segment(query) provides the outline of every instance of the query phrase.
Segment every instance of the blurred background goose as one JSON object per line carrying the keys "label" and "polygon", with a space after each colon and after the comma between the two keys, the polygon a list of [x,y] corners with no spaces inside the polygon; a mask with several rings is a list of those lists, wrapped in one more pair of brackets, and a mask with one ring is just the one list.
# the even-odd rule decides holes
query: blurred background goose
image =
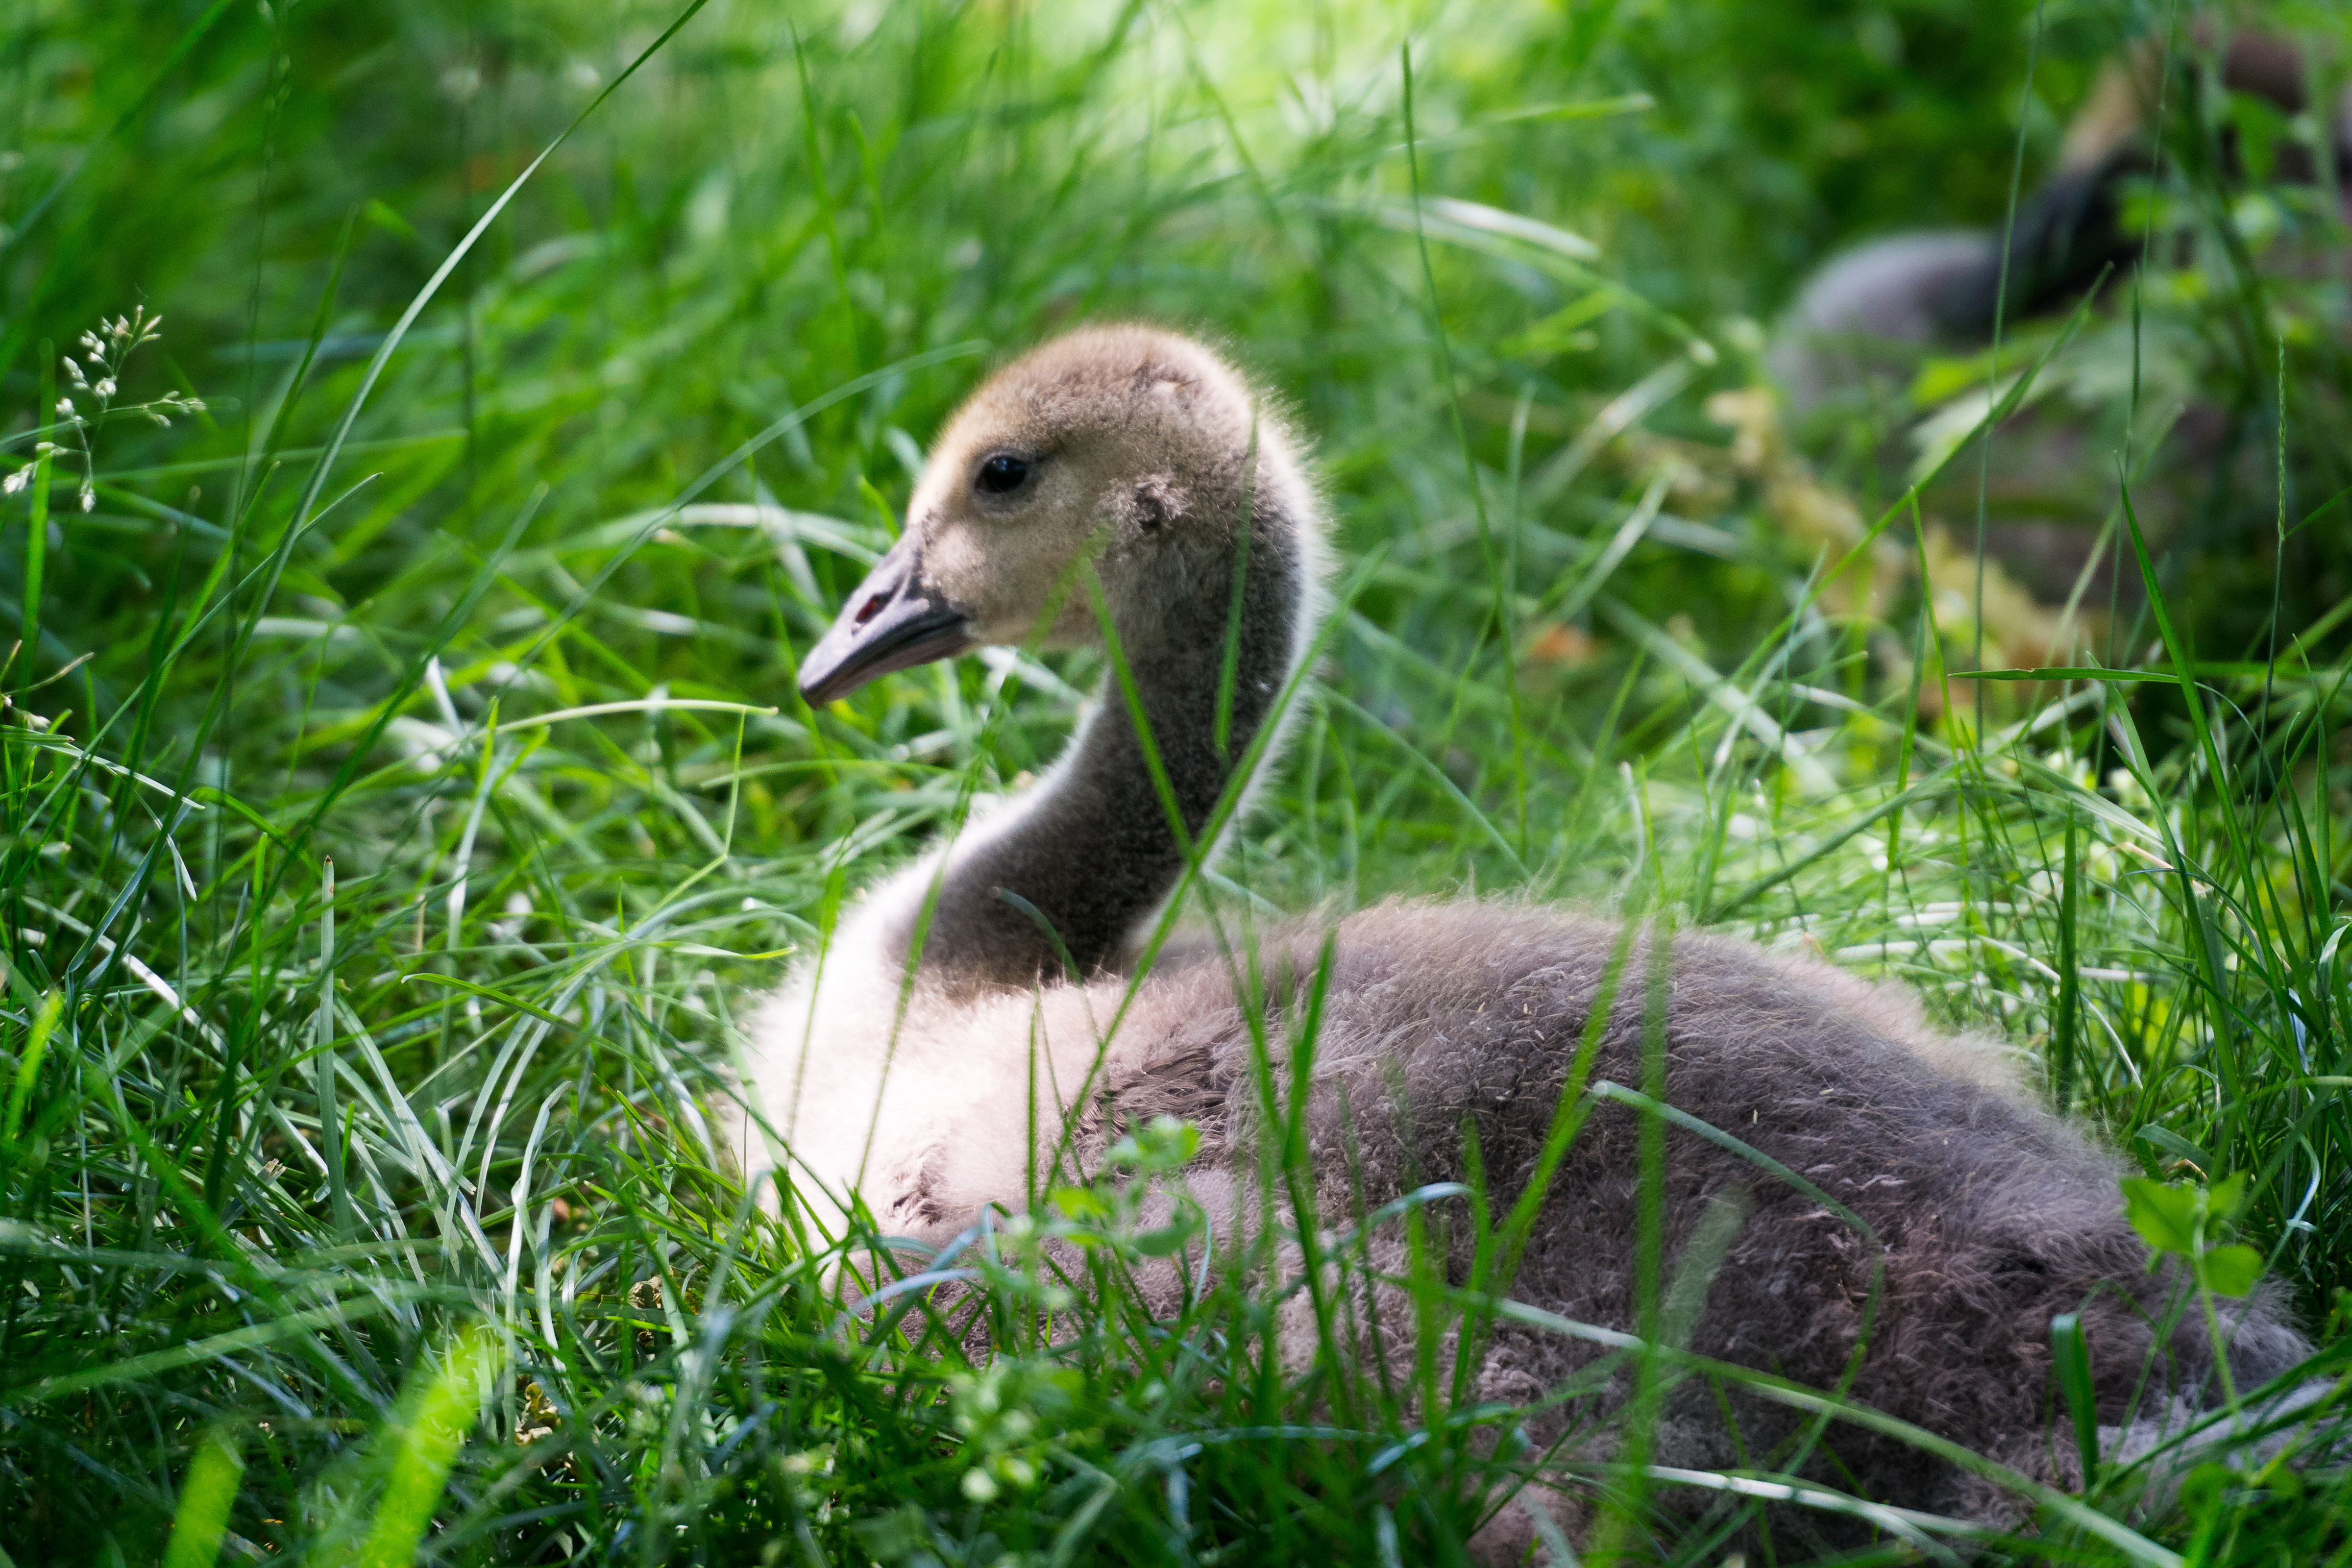
{"label": "blurred background goose", "polygon": [[[2103,282],[2111,295],[2142,260],[2178,265],[2191,244],[2192,216],[2215,233],[2257,221],[2231,205],[2254,187],[2300,192],[2293,237],[2232,235],[2216,261],[2214,289],[2239,291],[2268,279],[2347,274],[2339,226],[2352,218],[2352,87],[2319,104],[2305,46],[2293,37],[2245,28],[2221,35],[2208,16],[2185,30],[2170,50],[2160,35],[2144,36],[2108,61],[2067,129],[2053,172],[2020,199],[2005,247],[2000,228],[1908,232],[1864,242],[1826,261],[1803,283],[1775,332],[1767,359],[1796,428],[1822,430],[1908,405],[1929,361],[1964,362],[1994,342],[1997,317],[2012,343],[2072,310]],[[2143,592],[2126,549],[2095,547],[2114,502],[2114,463],[2126,440],[2113,419],[2122,373],[2097,375],[2095,403],[2054,396],[2005,420],[1985,484],[1985,550],[2009,577],[2044,605],[2063,605],[2080,591],[2093,624],[2112,601],[2132,609]],[[2203,519],[2209,544],[2265,537],[2273,526],[2268,437],[2246,438],[2210,377],[2158,377],[2153,359],[2184,347],[2151,325],[2148,376],[2135,460],[2135,508],[2155,550],[2177,542],[2221,491],[2216,463],[2244,466],[2252,510]],[[1953,526],[1976,510],[1979,465],[1969,460],[1922,500],[1926,512]],[[2275,342],[2224,349],[2261,404],[2268,402]],[[1877,457],[1890,494],[1901,490],[1913,453],[1889,438]],[[2235,118],[2271,127],[2258,152],[2244,145]],[[2035,353],[2033,342],[2007,354],[2001,371],[2013,376]],[[1987,374],[1979,366],[1960,384],[1981,388]],[[2151,194],[2172,205],[2134,206]],[[2039,650],[2063,665],[2068,649]],[[2235,117],[2216,97],[2244,106]]]}

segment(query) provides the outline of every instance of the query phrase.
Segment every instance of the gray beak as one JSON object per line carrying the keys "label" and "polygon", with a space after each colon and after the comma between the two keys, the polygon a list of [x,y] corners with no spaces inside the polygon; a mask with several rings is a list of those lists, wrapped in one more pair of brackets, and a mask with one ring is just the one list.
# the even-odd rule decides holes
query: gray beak
{"label": "gray beak", "polygon": [[919,544],[912,531],[904,533],[855,591],[839,617],[801,663],[799,685],[802,696],[813,708],[843,697],[883,675],[954,656],[971,647],[967,616],[929,588],[924,581]]}

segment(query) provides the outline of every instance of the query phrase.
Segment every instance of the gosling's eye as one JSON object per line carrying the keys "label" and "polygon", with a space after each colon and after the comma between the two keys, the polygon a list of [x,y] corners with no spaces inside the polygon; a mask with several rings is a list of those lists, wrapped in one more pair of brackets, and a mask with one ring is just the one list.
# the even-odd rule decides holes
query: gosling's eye
{"label": "gosling's eye", "polygon": [[992,494],[1006,494],[1019,488],[1030,474],[1030,463],[1019,458],[1000,454],[987,458],[980,467],[976,480],[978,489]]}

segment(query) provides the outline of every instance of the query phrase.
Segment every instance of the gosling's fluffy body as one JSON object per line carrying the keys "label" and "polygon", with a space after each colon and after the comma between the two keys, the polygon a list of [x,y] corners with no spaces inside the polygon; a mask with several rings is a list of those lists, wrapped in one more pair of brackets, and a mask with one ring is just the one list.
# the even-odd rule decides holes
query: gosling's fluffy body
{"label": "gosling's fluffy body", "polygon": [[[1662,952],[1664,1098],[1818,1185],[1872,1227],[1883,1254],[1810,1196],[1738,1153],[1677,1128],[1668,1133],[1664,1233],[1669,1278],[1701,1216],[1732,1203],[1747,1213],[1691,1323],[1689,1348],[1824,1388],[1844,1373],[1880,1258],[1885,1285],[1853,1396],[2031,1472],[2063,1477],[2067,1446],[2052,1442],[2047,1333],[2053,1313],[2084,1313],[2103,1420],[2123,1420],[2135,1389],[2196,1401],[2210,1391],[2213,1351],[2200,1323],[2165,1331],[2174,1287],[2121,1218],[2115,1161],[2031,1102],[1990,1042],[1931,1028],[1908,993],[1720,936],[1680,934]],[[1167,1112],[1205,1131],[1192,1189],[1228,1242],[1251,1223],[1258,1105],[1248,1026],[1223,957],[1197,950],[1152,969],[1106,1047],[1097,1042],[1130,992],[1127,948],[1171,890],[1184,860],[1119,698],[1093,709],[1054,773],[972,831],[882,885],[751,1026],[748,1097],[822,1214],[855,1187],[885,1231],[938,1244],[1028,1192],[1071,1116],[1080,1165],[1092,1166],[1113,1127]],[[979,641],[1023,637],[1087,539],[1103,540],[1096,569],[1188,836],[1195,835],[1304,649],[1319,587],[1321,514],[1292,437],[1262,397],[1200,345],[1144,328],[1077,333],[1007,368],[949,426],[909,510],[908,540],[869,580],[825,646],[846,645],[887,595],[924,592],[962,606]],[[1622,931],[1613,923],[1519,902],[1393,902],[1338,920],[1307,1121],[1318,1211],[1329,1223],[1433,1181],[1466,1176],[1465,1130],[1475,1130],[1492,1212],[1502,1213],[1528,1180]],[[1632,1331],[1639,1118],[1613,1102],[1595,1108],[1549,1191],[1511,1294],[1563,1318]],[[1901,1444],[1837,1432],[1831,1446],[1865,1496],[1992,1520],[2011,1517],[1994,1492]],[[1588,1343],[1507,1323],[1482,1350],[1472,1384],[1480,1397],[1535,1402],[1598,1352]],[[1590,1079],[1641,1085],[1654,931],[1637,938]],[[1691,1382],[1669,1401],[1654,1458],[1696,1468],[1742,1462],[1706,1384]],[[2271,1297],[2227,1309],[2239,1383],[2261,1382],[2305,1352]],[[1276,1039],[1315,968],[1328,922],[1311,918],[1260,934]],[[1353,1353],[1411,1364],[1410,1316],[1368,1292],[1349,1318]],[[1229,744],[1214,744],[1212,710],[1242,534],[1249,549]],[[991,454],[1011,451],[1042,471],[1002,506],[964,493]],[[1738,1417],[1750,1456],[1790,1427],[1785,1409],[1743,1401]],[[1017,893],[1052,924],[1084,980],[1061,979],[1063,955],[998,889]],[[748,1125],[740,1144],[757,1171],[777,1147]],[[1471,1237],[1453,1226],[1448,1264],[1465,1279]],[[1084,640],[1094,622],[1062,611],[1055,639]],[[901,984],[927,900],[933,912],[910,984]],[[1380,1234],[1370,1261],[1392,1269],[1402,1244]],[[1557,1407],[1535,1420],[1546,1440],[1571,1418]],[[1311,1323],[1288,1324],[1293,1350],[1312,1351]]]}
{"label": "gosling's fluffy body", "polygon": [[[2089,1337],[2101,1418],[2111,1426],[2211,1397],[2213,1356],[2202,1319],[2179,1310],[2178,1273],[2154,1272],[2116,1198],[2119,1163],[2026,1096],[1993,1041],[1935,1030],[1908,992],[1722,936],[1674,937],[1664,1004],[1666,1099],[1810,1180],[1872,1226],[1883,1253],[1817,1202],[1739,1155],[1678,1128],[1668,1133],[1664,1238],[1668,1278],[1710,1201],[1735,1202],[1747,1216],[1707,1287],[1686,1349],[1827,1389],[1845,1373],[1881,1257],[1882,1295],[1853,1396],[2026,1472],[2068,1480],[2072,1441],[2053,1442],[2050,1319],[2079,1311]],[[1429,1182],[1465,1179],[1464,1128],[1475,1129],[1492,1212],[1507,1212],[1530,1175],[1622,931],[1615,923],[1509,902],[1389,902],[1338,921],[1307,1123],[1318,1213],[1336,1226]],[[918,987],[879,1121],[862,1192],[884,1230],[938,1246],[1029,1190],[1028,1130],[1049,1150],[1129,981],[1112,976],[959,1003]],[[1253,1137],[1263,1120],[1248,1024],[1222,961],[1201,955],[1152,973],[1104,1057],[1071,1153],[1090,1169],[1117,1128],[1170,1113],[1202,1127],[1205,1145],[1190,1190],[1228,1247],[1252,1222]],[[1509,1294],[1576,1321],[1633,1331],[1633,1225],[1638,1207],[1637,1113],[1599,1105],[1555,1178]],[[2015,1500],[1903,1444],[1834,1428],[1827,1444],[1862,1496],[1994,1521],[2014,1521]],[[1476,1398],[1531,1404],[1602,1352],[1591,1343],[1504,1323],[1471,1384]],[[2235,1377],[2249,1387],[2289,1369],[2309,1352],[2269,1294],[2223,1306]],[[1742,1464],[1707,1385],[1694,1382],[1670,1405],[1653,1458],[1689,1468]],[[1590,1079],[1640,1085],[1650,957],[1646,939],[1633,948]],[[1265,939],[1275,1039],[1317,963],[1324,926],[1307,920]],[[1350,1317],[1351,1352],[1412,1384],[1411,1310],[1395,1300]],[[814,1075],[814,1124],[865,1127],[867,1108],[829,1075]],[[1748,1455],[1766,1453],[1794,1420],[1785,1408],[1743,1398],[1738,1412]],[[1315,1332],[1305,1297],[1295,1298],[1286,1336],[1303,1361]],[[1372,1242],[1373,1268],[1402,1273],[1402,1241],[1391,1227]],[[1466,1280],[1472,1237],[1453,1227],[1448,1272]],[[1555,1410],[1530,1435],[1549,1442],[1577,1414]],[[1622,1379],[1598,1396],[1603,1407],[1626,1394]]]}

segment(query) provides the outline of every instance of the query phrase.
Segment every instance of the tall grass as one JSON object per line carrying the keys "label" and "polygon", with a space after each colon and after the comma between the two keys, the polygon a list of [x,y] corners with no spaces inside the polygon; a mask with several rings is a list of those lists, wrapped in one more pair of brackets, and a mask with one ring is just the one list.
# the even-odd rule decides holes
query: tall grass
{"label": "tall grass", "polygon": [[[2112,420],[2168,374],[2216,387],[2234,436],[2146,560],[2104,458],[2092,517],[2145,594],[2118,597],[2105,676],[1967,689],[1979,607],[1919,591],[1911,510],[1895,511],[1874,595],[1789,519],[1801,459],[1736,449],[1706,399],[1756,381],[1760,318],[1836,226],[1997,218],[2011,146],[2046,157],[2061,111],[2137,11],[2091,6],[2052,24],[2018,124],[2027,37],[1916,8],[1371,8],[860,6],[76,7],[43,0],[7,23],[0,436],[0,619],[22,627],[1,725],[0,1546],[15,1562],[548,1562],[1451,1561],[1530,1456],[1512,1414],[1385,1387],[1335,1342],[1307,1370],[1275,1353],[1279,1280],[1209,1270],[1175,1321],[1147,1321],[1126,1274],[1178,1244],[1108,1178],[943,1258],[961,1287],[852,1310],[824,1252],[761,1217],[721,1168],[709,1129],[736,1018],[868,878],[1050,758],[1099,661],[1005,659],[915,672],[818,713],[793,697],[793,661],[890,536],[929,433],[993,354],[1081,317],[1135,312],[1213,330],[1299,405],[1364,581],[1339,619],[1277,786],[1201,897],[1226,917],[1413,890],[1517,889],[1742,930],[1916,982],[1954,1019],[1991,1024],[2151,1177],[2248,1183],[2236,1228],[2338,1355],[2352,1266],[2343,978],[2344,712],[2343,284],[2255,268],[2249,226],[2341,240],[2292,190],[2252,216],[2191,158],[2159,190],[2200,240],[2050,356],[2040,381]],[[2007,1540],[1864,1511],[1879,1562],[1957,1548],[2051,1562],[2315,1561],[2349,1552],[2339,1473],[2210,1468],[2152,1497],[2118,1473]],[[1625,1553],[1710,1562],[1785,1479],[1659,1477],[1628,1463],[1578,1473]],[[1435,1263],[1485,1195],[1429,1188],[1393,1215],[1417,1311],[1479,1314]],[[1878,408],[1825,435],[1827,494],[1884,506]],[[1841,154],[1837,123],[1885,118],[1886,155],[1994,168],[1921,187]],[[1818,1489],[1774,1516],[1774,1561],[1821,1554],[1803,1521],[1862,1508]],[[1180,1160],[1182,1134],[1159,1129],[1122,1151],[1116,1177]],[[2206,145],[2238,109],[2205,101],[2173,134]],[[969,1363],[961,1313],[980,1312],[1005,1353]],[[118,389],[100,400],[81,332],[96,331]],[[1802,94],[1748,91],[1800,59]],[[1975,377],[1930,364],[1920,395]]]}

